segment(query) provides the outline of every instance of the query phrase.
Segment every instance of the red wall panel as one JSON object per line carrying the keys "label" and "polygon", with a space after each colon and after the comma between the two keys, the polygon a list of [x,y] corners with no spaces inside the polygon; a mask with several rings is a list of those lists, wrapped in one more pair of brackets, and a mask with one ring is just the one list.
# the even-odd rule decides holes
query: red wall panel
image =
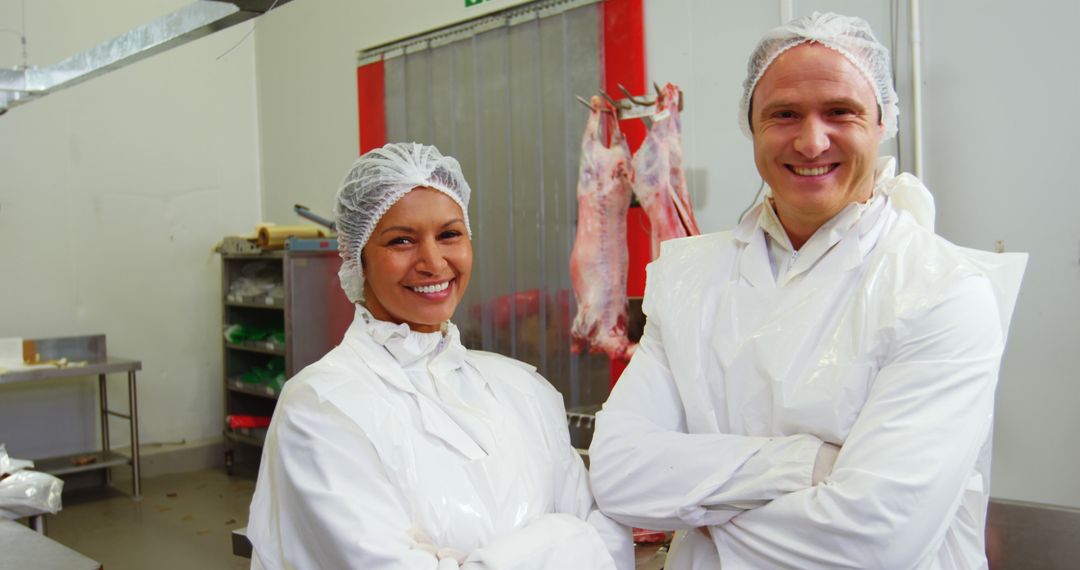
{"label": "red wall panel", "polygon": [[[603,40],[604,90],[615,99],[623,97],[619,84],[635,95],[647,94],[643,4],[642,0],[607,0],[602,4],[603,14]],[[651,257],[649,237],[646,229],[643,240],[639,230],[644,219],[647,228],[647,218],[641,208],[631,208],[628,214],[628,248],[630,257],[627,280],[627,291],[629,296],[642,296],[644,292],[645,268]],[[645,125],[637,119],[620,122],[620,126],[627,139],[632,152],[636,151],[643,141],[646,133]],[[626,366],[626,362],[611,360],[609,368],[609,380],[612,387]]]}
{"label": "red wall panel", "polygon": [[[604,90],[615,99],[624,97],[618,87],[620,84],[636,95],[647,94],[643,12],[642,0],[608,0],[603,3],[603,60],[605,77]],[[626,136],[632,152],[636,151],[644,139],[646,132],[644,125],[640,120],[623,121],[620,125]]]}
{"label": "red wall panel", "polygon": [[382,146],[386,143],[386,126],[384,102],[384,66],[382,60],[364,65],[357,68],[357,82],[360,154]]}

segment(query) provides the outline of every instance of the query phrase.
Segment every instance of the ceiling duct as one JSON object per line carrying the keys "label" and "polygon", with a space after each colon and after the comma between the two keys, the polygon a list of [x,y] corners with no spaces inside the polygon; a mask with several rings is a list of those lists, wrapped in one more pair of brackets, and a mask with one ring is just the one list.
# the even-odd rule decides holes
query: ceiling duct
{"label": "ceiling duct", "polygon": [[230,27],[261,15],[276,7],[287,3],[292,0],[238,0],[232,1],[200,0],[76,55],[44,68],[32,67],[0,70],[0,115],[14,107],[131,64],[151,56]]}

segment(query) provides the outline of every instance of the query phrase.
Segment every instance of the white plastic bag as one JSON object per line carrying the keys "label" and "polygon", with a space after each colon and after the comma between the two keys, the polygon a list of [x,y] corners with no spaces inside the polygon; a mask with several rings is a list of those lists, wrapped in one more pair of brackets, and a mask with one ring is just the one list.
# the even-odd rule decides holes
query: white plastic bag
{"label": "white plastic bag", "polygon": [[13,459],[8,456],[4,445],[0,443],[0,519],[15,519],[47,513],[55,515],[61,508],[61,496],[63,481],[54,476],[25,469],[34,465],[31,461]]}
{"label": "white plastic bag", "polygon": [[20,470],[32,468],[34,465],[33,461],[27,460],[22,460],[9,457],[4,444],[0,443],[0,476],[10,474]]}

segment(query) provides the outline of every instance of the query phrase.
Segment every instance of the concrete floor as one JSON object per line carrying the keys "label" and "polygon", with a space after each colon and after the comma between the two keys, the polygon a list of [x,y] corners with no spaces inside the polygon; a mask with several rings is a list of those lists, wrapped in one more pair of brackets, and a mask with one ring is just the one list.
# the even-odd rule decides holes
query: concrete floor
{"label": "concrete floor", "polygon": [[248,508],[254,488],[254,478],[230,477],[220,469],[143,478],[142,501],[131,500],[129,482],[117,481],[114,488],[78,491],[65,497],[62,512],[47,517],[48,537],[101,563],[106,570],[246,569],[251,561],[232,555],[231,530],[247,525]]}

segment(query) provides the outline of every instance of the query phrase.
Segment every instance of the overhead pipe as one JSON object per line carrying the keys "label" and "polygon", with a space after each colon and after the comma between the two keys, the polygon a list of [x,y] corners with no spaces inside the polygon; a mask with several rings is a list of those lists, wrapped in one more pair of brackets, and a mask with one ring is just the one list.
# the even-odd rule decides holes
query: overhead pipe
{"label": "overhead pipe", "polygon": [[780,0],[781,20],[781,24],[786,24],[795,18],[794,0]]}
{"label": "overhead pipe", "polygon": [[134,63],[151,56],[254,18],[292,0],[200,0],[76,55],[44,68],[26,67],[11,69],[0,69],[0,115],[14,107]]}
{"label": "overhead pipe", "polygon": [[922,118],[922,87],[920,5],[919,0],[909,0],[909,21],[912,67],[912,136],[913,174],[921,179],[923,175],[923,154],[922,141],[923,137]]}

